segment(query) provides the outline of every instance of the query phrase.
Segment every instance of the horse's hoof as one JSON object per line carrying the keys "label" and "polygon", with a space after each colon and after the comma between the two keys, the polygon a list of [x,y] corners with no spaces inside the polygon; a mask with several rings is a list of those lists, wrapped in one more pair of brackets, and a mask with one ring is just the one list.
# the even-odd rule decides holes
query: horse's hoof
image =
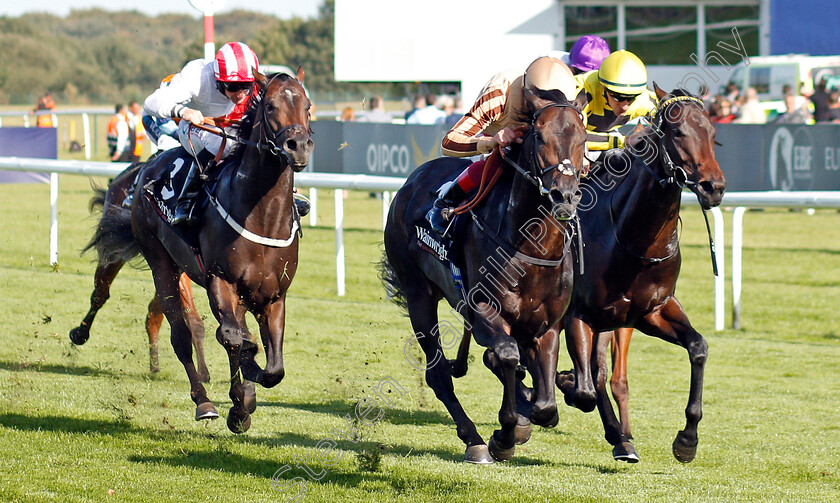
{"label": "horse's hoof", "polygon": [[621,461],[631,463],[637,463],[640,459],[633,445],[629,442],[622,442],[614,446],[613,451],[613,456],[616,461]]}
{"label": "horse's hoof", "polygon": [[684,431],[680,431],[674,441],[672,446],[673,454],[677,460],[683,463],[690,463],[696,457],[697,440],[688,439]]}
{"label": "horse's hoof", "polygon": [[503,462],[510,460],[513,456],[515,452],[515,445],[507,449],[499,447],[494,438],[492,435],[488,443],[488,449],[490,454],[495,461]]}
{"label": "horse's hoof", "polygon": [[196,412],[195,417],[196,421],[207,419],[215,419],[219,417],[219,416],[213,403],[208,401],[200,404],[196,407]]}
{"label": "horse's hoof", "polygon": [[248,412],[250,414],[254,413],[257,407],[256,395],[255,386],[253,382],[246,381],[244,384],[244,399],[243,404]]}
{"label": "horse's hoof", "polygon": [[531,423],[525,418],[520,416],[518,419],[518,422],[514,429],[515,445],[521,445],[526,443],[531,439],[532,428]]}
{"label": "horse's hoof", "polygon": [[82,345],[88,340],[89,336],[89,330],[82,329],[82,327],[76,327],[70,331],[69,336],[72,342],[76,345]]}
{"label": "horse's hoof", "polygon": [[495,463],[486,444],[480,444],[467,447],[464,461],[468,463],[485,465]]}
{"label": "horse's hoof", "polygon": [[235,410],[232,407],[227,418],[227,425],[230,431],[237,434],[241,434],[246,432],[250,428],[251,422],[251,418],[250,414],[246,413],[244,419],[237,418],[233,411]]}
{"label": "horse's hoof", "polygon": [[467,367],[466,363],[460,364],[458,360],[448,360],[452,377],[459,378],[465,376],[467,372]]}
{"label": "horse's hoof", "polygon": [[573,391],[576,383],[576,378],[574,372],[570,371],[562,371],[556,373],[555,382],[558,389],[566,395],[567,395]]}

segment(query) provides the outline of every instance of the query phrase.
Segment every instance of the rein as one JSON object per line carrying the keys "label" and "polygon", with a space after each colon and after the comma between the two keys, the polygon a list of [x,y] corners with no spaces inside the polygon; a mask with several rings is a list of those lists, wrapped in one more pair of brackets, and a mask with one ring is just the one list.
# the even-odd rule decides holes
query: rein
{"label": "rein", "polygon": [[[659,159],[666,171],[666,177],[661,176],[646,162],[640,158],[634,156],[644,167],[656,182],[663,188],[669,185],[675,185],[682,189],[696,185],[696,183],[688,180],[688,176],[683,167],[674,163],[661,137],[657,144],[661,152]],[[675,230],[675,237],[676,243],[674,252],[665,257],[645,257],[634,252],[621,242],[618,236],[613,213],[612,202],[614,191],[610,195],[609,214],[616,243],[627,253],[635,258],[651,264],[657,264],[673,258],[679,251],[679,232]],[[694,104],[704,109],[703,101],[693,96],[674,96],[661,102],[658,109],[653,115],[651,125],[655,130],[659,131],[664,120],[665,112],[670,106],[676,103],[686,101]],[[705,207],[701,209],[705,220],[709,241],[714,275],[718,276],[715,246]],[[683,220],[678,216],[680,227]]]}
{"label": "rein", "polygon": [[[512,256],[525,263],[545,267],[557,267],[562,265],[570,248],[571,241],[568,234],[560,260],[548,260],[530,256],[520,252],[511,245],[505,242],[472,210],[481,200],[477,197],[471,201],[455,210],[456,214],[469,212],[477,228],[501,247],[513,251]],[[564,159],[558,164],[539,169],[536,154],[533,148],[529,150],[531,170],[526,170],[505,154],[510,151],[497,146],[496,150],[504,162],[512,167],[528,181],[536,186],[541,196],[546,197],[550,191],[543,185],[541,177],[553,170],[557,169],[561,175],[570,176],[576,176],[576,171],[570,159]],[[577,107],[569,103],[551,103],[539,109],[534,113],[530,123],[529,134],[533,132],[536,121],[543,112],[551,108],[570,108],[576,111],[582,120],[583,114]],[[479,191],[482,199],[500,176],[502,170],[497,170],[485,189],[484,178],[483,174]]]}
{"label": "rein", "polygon": [[[213,162],[218,163],[224,150],[227,139],[237,140],[242,143],[272,153],[280,159],[285,161],[285,166],[290,165],[285,149],[277,146],[274,142],[288,131],[303,128],[303,124],[294,124],[286,126],[275,132],[271,131],[273,138],[268,138],[266,131],[270,129],[268,125],[268,117],[264,105],[260,103],[261,109],[261,120],[265,126],[260,129],[260,139],[256,142],[237,138],[226,133],[215,121],[210,123],[210,127],[203,125],[190,125],[218,135],[222,138],[222,143]],[[299,228],[298,217],[292,217],[292,225],[289,238],[285,239],[270,238],[258,235],[246,229],[236,221],[213,195],[206,191],[209,201],[223,219],[237,234],[254,243],[276,248],[283,248],[291,246],[295,241],[298,235]],[[297,210],[292,200],[292,212],[297,216]],[[276,73],[265,86],[266,91],[269,85],[276,76]],[[261,101],[263,96],[259,95],[253,99]]]}

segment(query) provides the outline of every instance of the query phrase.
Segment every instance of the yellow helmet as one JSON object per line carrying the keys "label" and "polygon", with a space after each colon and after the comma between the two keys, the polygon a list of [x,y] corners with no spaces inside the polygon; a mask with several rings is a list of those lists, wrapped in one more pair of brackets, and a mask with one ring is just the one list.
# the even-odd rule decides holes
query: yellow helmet
{"label": "yellow helmet", "polygon": [[573,74],[567,65],[561,61],[551,57],[545,56],[536,59],[529,65],[525,72],[524,81],[524,86],[541,90],[561,90],[569,101],[575,98],[576,83]]}
{"label": "yellow helmet", "polygon": [[619,50],[612,53],[604,59],[598,72],[599,80],[605,88],[617,94],[628,95],[637,95],[643,92],[647,84],[647,73],[644,63],[634,54],[625,50]]}

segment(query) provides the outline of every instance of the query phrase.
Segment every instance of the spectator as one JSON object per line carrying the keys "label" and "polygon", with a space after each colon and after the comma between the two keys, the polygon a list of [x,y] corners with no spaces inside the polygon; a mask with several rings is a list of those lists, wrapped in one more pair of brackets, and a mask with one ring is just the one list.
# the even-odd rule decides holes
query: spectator
{"label": "spectator", "polygon": [[815,86],[815,90],[809,98],[813,105],[814,110],[813,117],[816,123],[831,122],[830,111],[829,94],[826,89],[827,83],[827,76],[823,76]]}
{"label": "spectator", "polygon": [[354,121],[355,117],[355,113],[353,108],[347,105],[342,111],[339,121],[344,122],[350,122]]}
{"label": "spectator", "polygon": [[748,123],[761,124],[766,122],[766,115],[764,111],[761,107],[758,98],[758,94],[754,87],[748,87],[744,95],[744,102],[739,111],[738,118],[733,122],[740,123]]}
{"label": "spectator", "polygon": [[733,81],[726,85],[725,96],[729,101],[732,108],[732,112],[737,115],[739,111],[740,101],[741,95],[739,87]]}
{"label": "spectator", "polygon": [[426,99],[424,95],[416,95],[412,104],[412,108],[405,113],[404,117],[406,120],[416,111],[426,106]]}
{"label": "spectator", "polygon": [[441,124],[445,121],[447,114],[435,105],[437,100],[436,95],[430,94],[425,97],[425,106],[414,111],[406,120],[406,124],[424,124],[426,125]]}
{"label": "spectator", "polygon": [[[56,105],[51,93],[48,91],[39,98],[33,113],[44,111],[50,111],[54,110]],[[54,114],[50,113],[41,113],[36,116],[36,121],[37,127],[57,127],[57,120]]]}
{"label": "spectator", "polygon": [[830,93],[829,98],[829,121],[835,123],[840,122],[840,92],[835,91]]}
{"label": "spectator", "polygon": [[136,100],[132,100],[129,104],[127,116],[129,126],[130,134],[129,162],[139,162],[143,154],[143,143],[147,136],[142,121],[142,108]]}
{"label": "spectator", "polygon": [[109,121],[107,131],[107,142],[109,150],[109,157],[112,162],[129,162],[130,131],[125,106],[118,103],[115,107],[115,112]]}
{"label": "spectator", "polygon": [[384,101],[381,96],[372,96],[369,101],[369,109],[361,114],[356,120],[360,122],[392,123],[391,115],[385,112]]}
{"label": "spectator", "polygon": [[799,124],[810,123],[812,117],[810,112],[802,105],[798,105],[797,98],[791,91],[785,95],[784,99],[785,107],[786,107],[785,112],[779,115],[774,122],[779,123],[794,123]]}
{"label": "spectator", "polygon": [[714,123],[731,123],[736,117],[734,113],[732,113],[732,104],[730,100],[724,96],[718,94],[712,101],[709,106],[710,121]]}

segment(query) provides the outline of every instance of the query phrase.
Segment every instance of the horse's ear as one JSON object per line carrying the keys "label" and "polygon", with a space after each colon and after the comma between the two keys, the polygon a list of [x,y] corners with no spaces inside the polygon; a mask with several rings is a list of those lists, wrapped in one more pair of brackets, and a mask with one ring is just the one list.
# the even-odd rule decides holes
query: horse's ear
{"label": "horse's ear", "polygon": [[659,100],[663,100],[662,99],[667,93],[660,88],[658,86],[654,80],[653,82],[654,90]]}
{"label": "horse's ear", "polygon": [[266,82],[266,78],[264,74],[260,73],[258,70],[254,69],[253,73],[255,78],[255,82],[261,87],[265,87]]}
{"label": "horse's ear", "polygon": [[588,103],[587,93],[585,89],[581,89],[577,96],[575,98],[573,103],[579,110],[583,110]]}
{"label": "horse's ear", "polygon": [[304,81],[305,75],[302,64],[300,65],[297,70],[296,74],[296,78],[301,85]]}

